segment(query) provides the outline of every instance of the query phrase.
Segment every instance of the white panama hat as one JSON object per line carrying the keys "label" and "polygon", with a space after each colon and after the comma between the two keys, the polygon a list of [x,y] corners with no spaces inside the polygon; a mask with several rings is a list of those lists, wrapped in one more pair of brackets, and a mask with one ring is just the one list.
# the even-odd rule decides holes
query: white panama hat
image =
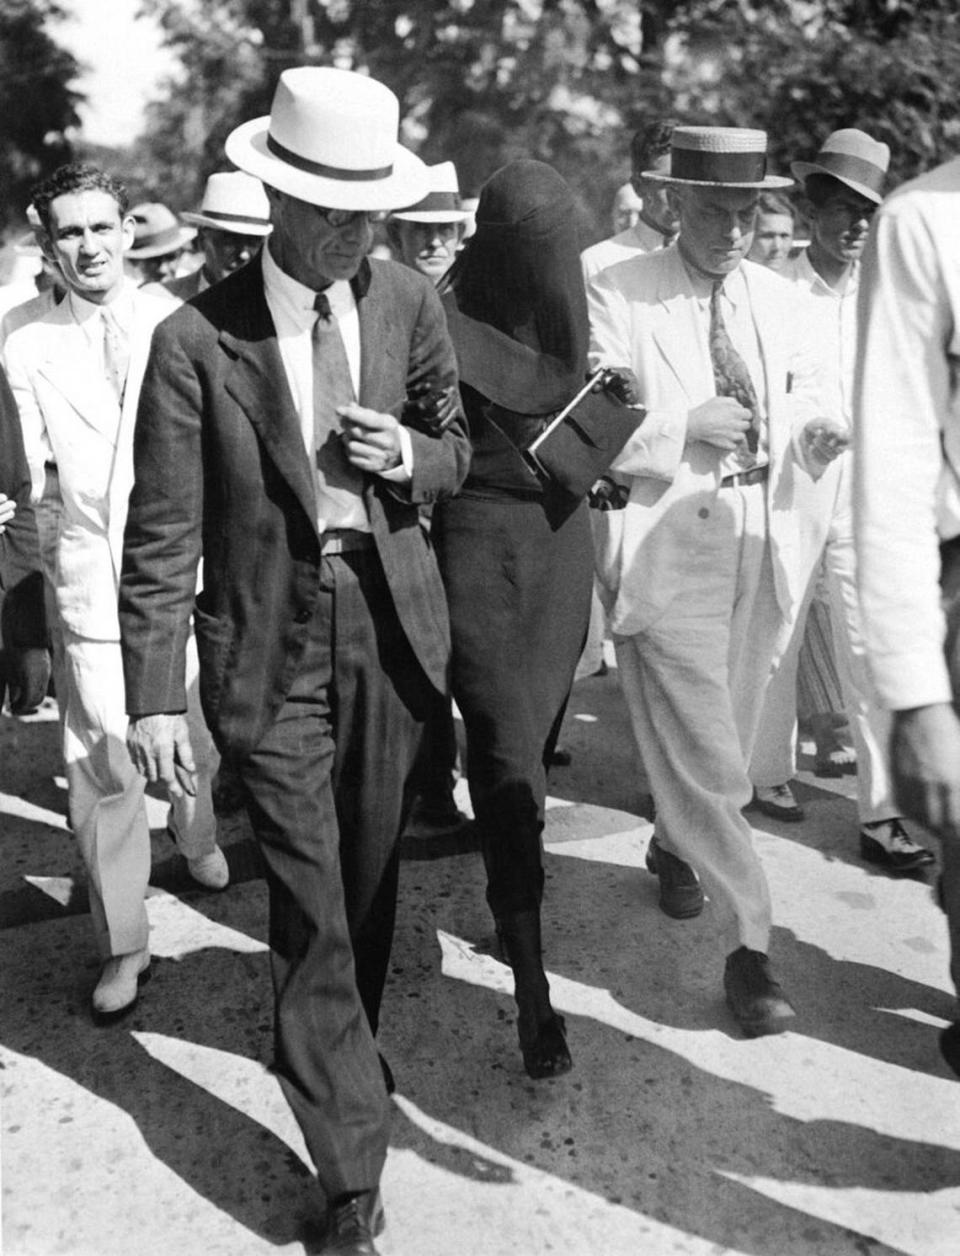
{"label": "white panama hat", "polygon": [[360,211],[386,211],[418,202],[428,190],[426,168],[421,160],[398,143],[399,103],[394,93],[383,84],[361,73],[325,67],[297,67],[281,73],[269,115],[242,124],[227,137],[225,153],[236,166],[276,189],[298,199],[327,208]]}
{"label": "white panama hat", "polygon": [[470,211],[462,208],[456,169],[453,162],[447,161],[427,168],[429,189],[422,200],[406,209],[394,213],[392,217],[397,220],[430,223],[464,222],[471,216]]}
{"label": "white panama hat", "polygon": [[188,211],[181,214],[184,220],[195,225],[233,233],[261,237],[268,235],[272,229],[270,221],[270,207],[261,181],[242,171],[214,173],[207,180],[199,212]]}

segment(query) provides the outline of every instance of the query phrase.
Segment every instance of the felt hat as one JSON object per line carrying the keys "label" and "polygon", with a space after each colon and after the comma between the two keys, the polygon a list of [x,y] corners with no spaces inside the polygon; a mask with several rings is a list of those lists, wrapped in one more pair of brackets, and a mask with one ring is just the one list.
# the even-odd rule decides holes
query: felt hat
{"label": "felt hat", "polygon": [[225,152],[234,164],[266,184],[302,201],[328,208],[361,211],[384,211],[414,204],[427,193],[426,167],[420,159],[399,144],[399,101],[387,86],[361,73],[326,67],[295,67],[281,73],[268,117],[254,118],[235,129],[226,139]]}
{"label": "felt hat", "polygon": [[767,174],[767,134],[761,130],[745,128],[702,126],[678,126],[672,131],[669,174],[653,170],[643,171],[642,177],[651,181],[677,185],[726,188],[759,189],[785,188],[792,185],[793,179]]}
{"label": "felt hat", "polygon": [[129,211],[136,224],[133,246],[125,253],[127,257],[134,260],[155,258],[179,251],[197,235],[196,228],[183,226],[173,211],[161,203],[145,202],[135,206]]}
{"label": "felt hat", "polygon": [[803,181],[812,174],[829,175],[878,205],[883,198],[883,186],[890,160],[890,149],[885,143],[877,141],[859,129],[845,128],[832,133],[826,139],[812,162],[794,161],[791,165],[791,170],[797,180]]}
{"label": "felt hat", "polygon": [[270,221],[270,207],[261,181],[241,171],[214,173],[207,180],[199,211],[184,212],[182,216],[187,223],[233,233],[261,237],[268,235],[272,229]]}
{"label": "felt hat", "polygon": [[427,168],[429,191],[421,201],[407,209],[393,213],[392,217],[399,220],[428,223],[465,222],[470,216],[470,211],[463,208],[460,197],[455,163],[447,161]]}

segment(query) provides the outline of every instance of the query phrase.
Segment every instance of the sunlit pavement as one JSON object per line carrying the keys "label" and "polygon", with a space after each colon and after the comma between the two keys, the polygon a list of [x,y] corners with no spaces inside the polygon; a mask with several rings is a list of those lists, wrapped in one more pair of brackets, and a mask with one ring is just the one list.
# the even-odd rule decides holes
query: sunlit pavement
{"label": "sunlit pavement", "polygon": [[[859,862],[852,778],[823,783],[802,771],[797,792],[809,815],[802,826],[763,822],[756,839],[772,885],[777,926],[770,952],[798,1014],[795,1032],[754,1042],[741,1039],[721,997],[722,959],[710,918],[673,922],[656,909],[656,882],[642,867],[650,825],[641,819],[629,735],[614,671],[577,684],[562,738],[574,761],[553,773],[547,831],[546,952],[555,1003],[566,1016],[575,1071],[560,1080],[534,1083],[522,1073],[509,974],[497,956],[476,852],[407,859],[380,1045],[398,1078],[391,1146],[383,1187],[389,1225],[379,1245],[385,1256],[713,1256],[728,1252],[765,1256],[884,1253],[954,1256],[960,1251],[960,1087],[939,1059],[935,1035],[952,1015],[944,926],[927,881],[892,879]],[[97,970],[57,769],[55,720],[0,718],[0,794],[4,1236],[6,1256],[247,1256],[304,1251],[318,1211],[301,1138],[271,1073],[271,998],[265,936],[266,894],[243,822],[223,826],[234,884],[220,896],[194,890],[162,832],[165,807],[153,801],[154,877],[149,901],[155,974],[133,1016],[111,1029],[94,1029],[86,1009]]]}

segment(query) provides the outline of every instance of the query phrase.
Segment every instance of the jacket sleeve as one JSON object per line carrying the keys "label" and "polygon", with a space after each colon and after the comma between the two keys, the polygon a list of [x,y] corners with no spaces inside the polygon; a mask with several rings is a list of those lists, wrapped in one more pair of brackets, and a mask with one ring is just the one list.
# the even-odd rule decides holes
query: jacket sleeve
{"label": "jacket sleeve", "polygon": [[27,462],[17,406],[4,373],[0,370],[0,478],[0,491],[16,503],[16,512],[0,536],[0,590],[10,590],[32,573],[40,570],[39,546],[34,511],[31,499],[31,477]]}

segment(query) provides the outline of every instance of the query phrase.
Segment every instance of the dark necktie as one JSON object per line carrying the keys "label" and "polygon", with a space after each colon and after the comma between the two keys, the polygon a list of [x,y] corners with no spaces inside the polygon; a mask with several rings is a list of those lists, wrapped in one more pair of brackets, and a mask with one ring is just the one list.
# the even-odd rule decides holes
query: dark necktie
{"label": "dark necktie", "polygon": [[355,498],[363,493],[363,474],[347,460],[340,437],[341,423],[336,407],[356,400],[347,356],[337,321],[333,316],[326,293],[319,293],[314,302],[317,318],[312,331],[314,393],[314,432],[315,462],[318,478],[318,500],[320,513],[329,528],[339,526],[344,513],[355,507]]}
{"label": "dark necktie", "polygon": [[745,435],[748,449],[754,455],[758,447],[759,408],[756,393],[745,362],[734,346],[726,329],[720,306],[720,296],[723,285],[721,281],[714,284],[711,295],[710,312],[709,347],[717,395],[732,398],[752,413],[752,423]]}

